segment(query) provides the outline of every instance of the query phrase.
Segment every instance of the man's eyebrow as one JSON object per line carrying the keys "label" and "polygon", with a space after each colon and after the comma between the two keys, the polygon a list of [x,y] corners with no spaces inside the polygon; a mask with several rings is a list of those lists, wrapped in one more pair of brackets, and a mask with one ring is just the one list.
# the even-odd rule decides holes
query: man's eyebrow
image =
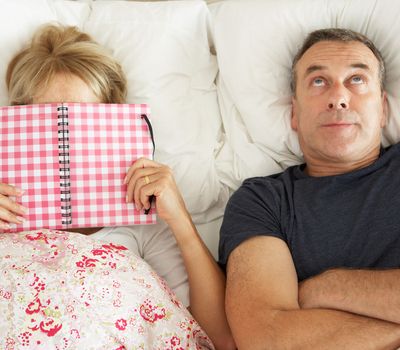
{"label": "man's eyebrow", "polygon": [[[308,67],[305,73],[305,76],[307,76],[315,71],[324,70],[328,68],[327,66],[319,65],[312,65]],[[366,70],[370,70],[370,68],[367,64],[361,63],[354,63],[349,66],[352,68],[358,68]]]}
{"label": "man's eyebrow", "polygon": [[370,70],[370,68],[367,64],[361,63],[356,63],[349,65],[353,68],[358,68],[366,70]]}
{"label": "man's eyebrow", "polygon": [[305,73],[305,76],[307,76],[315,71],[327,69],[327,66],[317,65],[312,65],[308,67]]}

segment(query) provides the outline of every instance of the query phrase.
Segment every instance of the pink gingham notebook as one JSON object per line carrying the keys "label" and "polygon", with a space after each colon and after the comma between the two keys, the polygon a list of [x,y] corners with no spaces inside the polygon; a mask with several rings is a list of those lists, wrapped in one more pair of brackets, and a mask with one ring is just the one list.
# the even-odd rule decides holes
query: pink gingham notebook
{"label": "pink gingham notebook", "polygon": [[1,148],[0,171],[0,182],[15,185],[25,191],[19,202],[29,209],[26,223],[12,226],[11,232],[44,228],[63,229],[86,227],[96,227],[141,224],[152,224],[156,222],[155,209],[151,209],[148,215],[141,211],[136,210],[133,203],[126,203],[126,186],[122,182],[133,161],[141,157],[152,158],[154,147],[151,126],[148,121],[149,107],[143,104],[115,104],[63,103],[0,107],[0,140]]}

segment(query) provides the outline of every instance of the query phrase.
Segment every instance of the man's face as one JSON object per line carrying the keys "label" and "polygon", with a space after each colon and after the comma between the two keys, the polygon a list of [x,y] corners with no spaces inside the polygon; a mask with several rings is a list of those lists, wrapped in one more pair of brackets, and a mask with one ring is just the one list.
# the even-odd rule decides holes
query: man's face
{"label": "man's face", "polygon": [[356,162],[363,159],[380,147],[381,128],[386,124],[386,95],[381,91],[379,76],[379,64],[377,59],[369,48],[357,41],[347,42],[324,41],[316,44],[306,51],[296,65],[297,79],[296,94],[293,100],[292,128],[298,132],[300,144],[306,160],[312,159],[324,162]]}

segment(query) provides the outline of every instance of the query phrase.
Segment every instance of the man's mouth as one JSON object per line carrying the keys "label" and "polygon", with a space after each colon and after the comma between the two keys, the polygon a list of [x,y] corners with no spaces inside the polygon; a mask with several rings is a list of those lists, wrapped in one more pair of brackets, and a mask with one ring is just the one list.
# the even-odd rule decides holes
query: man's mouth
{"label": "man's mouth", "polygon": [[349,127],[354,125],[354,123],[346,122],[335,122],[331,123],[327,123],[322,125],[322,127],[331,127],[342,128]]}

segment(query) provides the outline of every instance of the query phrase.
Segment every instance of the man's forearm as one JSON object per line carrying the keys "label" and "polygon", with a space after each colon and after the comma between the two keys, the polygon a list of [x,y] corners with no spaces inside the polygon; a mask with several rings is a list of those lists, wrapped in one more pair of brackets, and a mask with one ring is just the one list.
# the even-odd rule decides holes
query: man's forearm
{"label": "man's forearm", "polygon": [[[252,315],[252,319],[243,318],[236,323],[230,318],[238,348],[255,350],[264,349],[284,350],[289,349],[339,349],[364,350],[397,349],[400,345],[400,325],[334,310],[315,309],[309,310],[269,311],[275,314],[273,316],[268,312],[257,311]],[[243,330],[236,332],[235,324]]]}
{"label": "man's forearm", "polygon": [[397,323],[400,323],[400,269],[384,270],[362,270],[340,269],[332,269],[299,284],[299,301],[300,307],[304,309],[315,308],[322,308],[346,311],[361,315]]}

